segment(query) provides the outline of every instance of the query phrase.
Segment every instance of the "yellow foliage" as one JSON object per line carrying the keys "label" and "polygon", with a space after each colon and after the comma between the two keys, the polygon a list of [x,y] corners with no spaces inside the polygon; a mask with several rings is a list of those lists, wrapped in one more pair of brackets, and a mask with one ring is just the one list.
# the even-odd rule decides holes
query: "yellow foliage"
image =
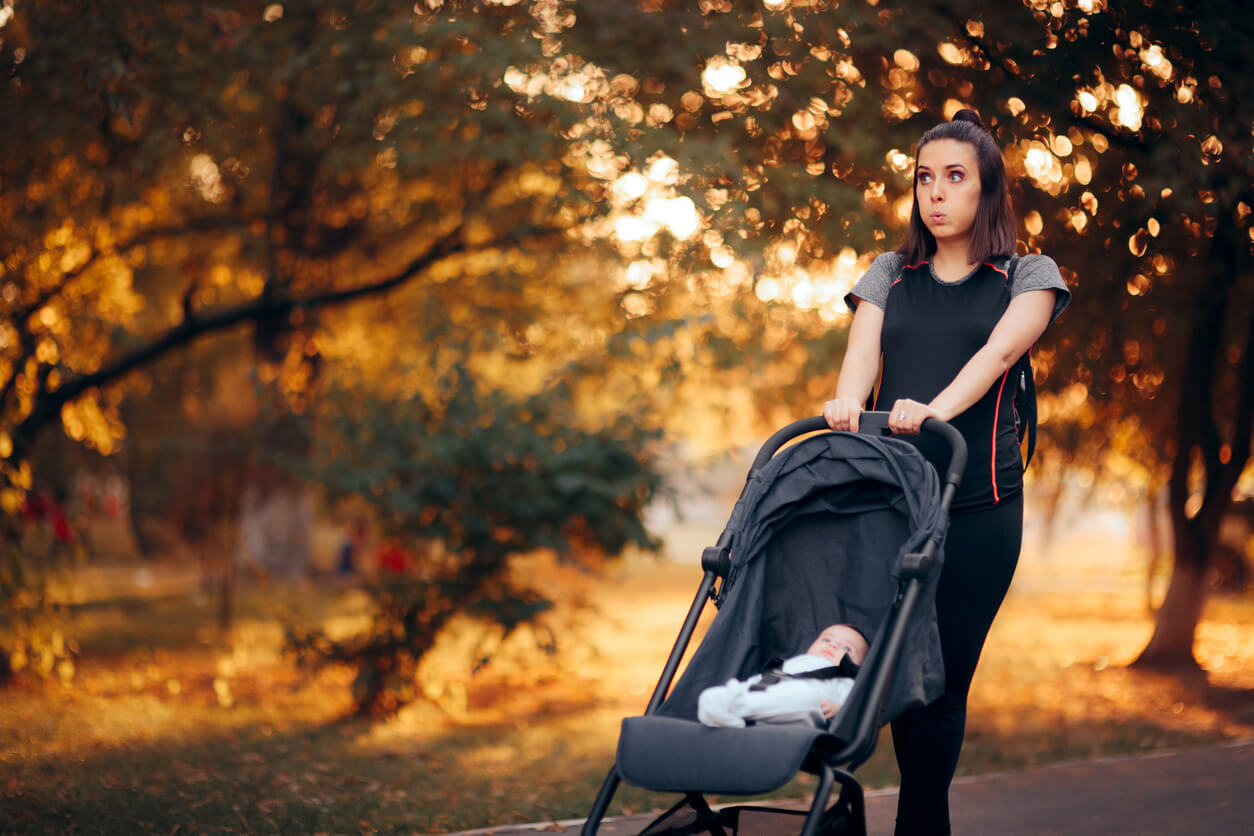
{"label": "yellow foliage", "polygon": [[23,493],[17,490],[10,488],[6,488],[0,491],[0,508],[8,515],[16,515],[22,506],[23,498]]}
{"label": "yellow foliage", "polygon": [[115,405],[102,407],[97,394],[83,397],[62,407],[61,414],[63,428],[68,436],[75,441],[81,441],[107,455],[113,452],[118,441],[125,438],[125,428]]}

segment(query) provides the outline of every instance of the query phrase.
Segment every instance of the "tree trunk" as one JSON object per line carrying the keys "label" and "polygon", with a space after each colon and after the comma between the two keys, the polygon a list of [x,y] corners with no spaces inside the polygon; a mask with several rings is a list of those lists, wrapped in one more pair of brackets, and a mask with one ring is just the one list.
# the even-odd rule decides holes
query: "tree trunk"
{"label": "tree trunk", "polygon": [[[1233,490],[1249,456],[1254,398],[1254,333],[1246,318],[1237,328],[1244,326],[1233,427],[1228,445],[1215,418],[1217,371],[1224,362],[1224,327],[1236,280],[1242,266],[1241,245],[1231,224],[1220,223],[1211,242],[1210,258],[1200,261],[1205,272],[1189,328],[1188,347],[1178,373],[1181,381],[1177,395],[1174,460],[1168,486],[1174,560],[1172,574],[1164,602],[1157,615],[1153,635],[1133,666],[1166,669],[1199,669],[1192,647],[1206,596],[1207,573],[1217,547],[1221,521],[1231,505]],[[1196,488],[1190,485],[1190,473],[1196,460],[1202,468],[1201,503],[1191,518],[1186,511]]]}
{"label": "tree trunk", "polygon": [[[14,560],[19,553],[20,542],[17,530],[17,518],[5,515],[0,511],[0,560],[11,565]],[[8,642],[0,641],[0,690],[12,683],[14,675],[10,662],[10,658],[13,648]],[[0,581],[6,584],[6,588],[0,588],[0,604],[6,599],[9,587],[6,577],[0,572]]]}
{"label": "tree trunk", "polygon": [[1185,517],[1183,506],[1173,503],[1172,511],[1174,558],[1171,576],[1166,594],[1157,614],[1154,631],[1148,644],[1133,663],[1134,667],[1175,670],[1198,670],[1199,666],[1193,654],[1195,636],[1204,605],[1206,576],[1209,563],[1208,539],[1198,518],[1190,520]]}
{"label": "tree trunk", "polygon": [[219,576],[218,621],[219,630],[223,637],[229,636],[233,627],[235,608],[236,572],[234,554],[228,549],[220,552],[219,560],[221,571]]}
{"label": "tree trunk", "polygon": [[122,451],[127,493],[127,519],[139,558],[146,560],[154,560],[161,554],[161,544],[154,539],[145,523],[145,518],[151,514],[151,502],[143,487],[151,475],[148,471],[147,453],[138,437],[137,428],[140,424],[140,408],[133,399],[123,399],[121,409],[123,422],[131,431]]}
{"label": "tree trunk", "polygon": [[1147,564],[1145,593],[1147,613],[1155,614],[1158,608],[1155,602],[1154,587],[1159,568],[1163,565],[1167,553],[1163,541],[1162,526],[1160,525],[1161,507],[1159,491],[1152,488],[1147,491],[1143,504],[1143,512],[1145,516],[1145,527],[1144,534],[1149,557]]}

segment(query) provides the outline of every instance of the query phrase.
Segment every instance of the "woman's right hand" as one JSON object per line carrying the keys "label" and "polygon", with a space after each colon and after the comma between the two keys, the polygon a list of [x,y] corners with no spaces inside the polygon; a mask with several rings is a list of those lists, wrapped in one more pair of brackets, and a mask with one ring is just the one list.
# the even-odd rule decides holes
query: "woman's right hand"
{"label": "woman's right hand", "polygon": [[859,424],[859,416],[863,410],[861,401],[851,397],[837,397],[826,402],[823,408],[823,416],[831,429],[837,431],[848,431],[857,432]]}

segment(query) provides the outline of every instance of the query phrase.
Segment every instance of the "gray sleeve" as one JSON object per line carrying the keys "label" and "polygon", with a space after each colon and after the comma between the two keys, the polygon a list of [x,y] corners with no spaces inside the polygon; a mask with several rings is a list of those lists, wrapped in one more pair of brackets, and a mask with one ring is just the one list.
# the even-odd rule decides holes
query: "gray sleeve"
{"label": "gray sleeve", "polygon": [[1011,292],[1012,298],[1028,291],[1051,289],[1055,291],[1055,304],[1050,323],[1057,319],[1070,302],[1071,294],[1060,274],[1058,266],[1052,258],[1042,255],[1028,255],[1021,257],[1016,268]]}
{"label": "gray sleeve", "polygon": [[866,272],[858,279],[850,293],[846,295],[844,301],[851,311],[856,309],[858,302],[862,300],[869,302],[882,310],[886,308],[889,291],[893,282],[900,273],[904,257],[895,251],[878,255]]}

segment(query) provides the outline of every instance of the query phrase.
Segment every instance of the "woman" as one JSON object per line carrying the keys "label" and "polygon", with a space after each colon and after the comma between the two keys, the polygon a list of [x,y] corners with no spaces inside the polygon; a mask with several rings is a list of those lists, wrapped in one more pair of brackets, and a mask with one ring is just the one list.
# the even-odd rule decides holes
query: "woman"
{"label": "woman", "polygon": [[[1046,256],[1024,256],[1010,270],[1016,239],[1004,164],[999,148],[974,111],[964,110],[926,132],[919,142],[914,180],[914,203],[905,240],[897,251],[880,255],[847,298],[855,313],[834,399],[825,404],[823,414],[833,430],[856,430],[860,412],[879,376],[876,409],[891,408],[889,424],[894,433],[917,434],[924,419],[934,417],[950,422],[963,434],[969,449],[968,465],[953,504],[937,598],[937,612],[946,677],[946,692],[934,702],[893,722],[893,740],[901,777],[896,834],[949,834],[948,789],[958,760],[964,732],[968,689],[986,636],[1007,591],[1018,560],[1023,524],[1022,462],[1014,424],[1012,367],[1064,308],[1071,297],[1054,262]],[[936,463],[943,459],[927,436],[914,441]]]}

